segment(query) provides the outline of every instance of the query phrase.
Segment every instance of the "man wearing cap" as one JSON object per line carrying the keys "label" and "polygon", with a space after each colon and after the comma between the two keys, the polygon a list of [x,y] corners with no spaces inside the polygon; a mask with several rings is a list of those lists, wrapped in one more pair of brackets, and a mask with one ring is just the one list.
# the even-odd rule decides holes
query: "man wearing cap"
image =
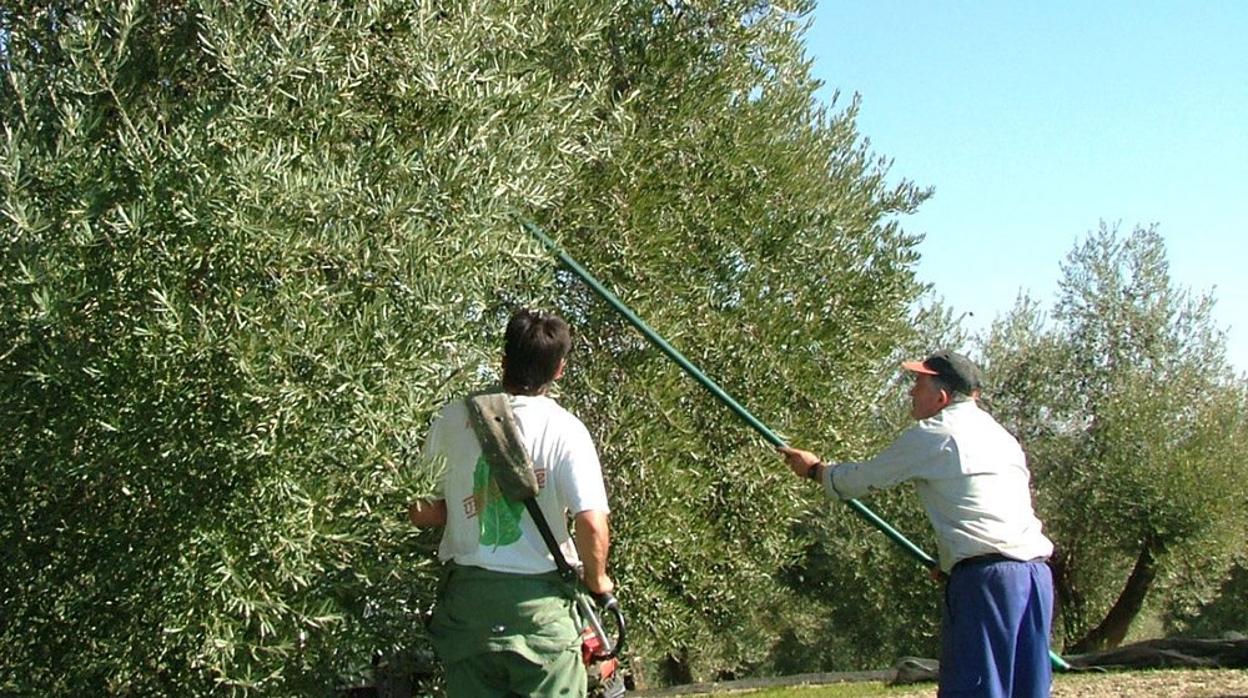
{"label": "man wearing cap", "polygon": [[811,452],[793,448],[779,448],[795,474],[819,481],[829,495],[842,499],[855,498],[911,480],[938,537],[940,578],[947,580],[942,627],[942,651],[938,695],[942,697],[969,696],[1024,698],[1049,696],[1051,677],[1049,646],[1053,595],[1051,573],[1045,563],[1054,546],[1041,532],[1041,523],[1033,512],[1025,457],[1016,439],[977,405],[982,379],[978,367],[966,357],[951,351],[938,351],[921,362],[904,362],[903,367],[915,377],[911,395],[911,416],[918,422],[900,435],[885,451],[867,461],[827,464]]}

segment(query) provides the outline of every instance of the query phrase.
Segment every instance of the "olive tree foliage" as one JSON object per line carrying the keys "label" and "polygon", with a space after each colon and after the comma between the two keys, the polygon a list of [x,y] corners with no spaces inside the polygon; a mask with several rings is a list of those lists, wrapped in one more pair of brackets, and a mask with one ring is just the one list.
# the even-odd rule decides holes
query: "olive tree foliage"
{"label": "olive tree foliage", "polygon": [[1194,295],[1175,286],[1169,276],[1163,240],[1155,227],[1137,228],[1126,234],[1104,224],[1073,249],[1062,267],[1060,294],[1049,319],[1032,300],[1022,297],[1012,313],[995,323],[983,347],[997,415],[1020,439],[1029,455],[1040,514],[1057,548],[1054,563],[1060,621],[1056,626],[1069,651],[1085,651],[1118,645],[1142,608],[1162,610],[1179,599],[1206,596],[1221,585],[1244,542],[1246,489],[1244,483],[1245,385],[1225,360],[1225,338],[1211,319],[1212,295]]}
{"label": "olive tree foliage", "polygon": [[[0,425],[9,446],[0,453],[0,546],[0,692],[50,694],[311,694],[357,679],[373,653],[426,647],[420,615],[434,599],[433,534],[417,534],[403,522],[404,503],[431,490],[435,472],[417,453],[437,405],[493,378],[501,323],[518,303],[558,308],[577,325],[577,346],[561,398],[591,426],[604,457],[614,511],[613,568],[631,617],[637,666],[660,681],[765,669],[778,637],[858,598],[830,594],[813,604],[793,599],[775,570],[801,561],[822,504],[754,437],[523,236],[511,214],[529,213],[659,329],[771,425],[848,452],[871,446],[879,420],[868,411],[833,409],[886,387],[896,347],[913,336],[906,309],[921,289],[912,276],[915,240],[897,224],[927,193],[886,179],[888,166],[855,131],[855,103],[830,112],[816,105],[800,39],[807,2],[783,10],[761,2],[665,3],[161,2],[13,2],[0,9],[3,79],[0,85]],[[880,542],[859,524],[844,536],[850,550],[878,550]]]}
{"label": "olive tree foliage", "polygon": [[1244,562],[1242,551],[1240,561],[1231,570],[1219,588],[1210,592],[1207,586],[1201,589],[1201,593],[1178,599],[1169,608],[1165,618],[1168,632],[1199,638],[1248,636],[1248,563]]}
{"label": "olive tree foliage", "polygon": [[[920,290],[912,275],[915,240],[895,222],[927,196],[910,183],[887,184],[888,161],[873,155],[854,129],[855,103],[836,114],[817,107],[794,25],[800,19],[760,5],[673,4],[658,11],[643,6],[645,30],[613,37],[612,81],[636,92],[628,107],[633,136],[614,150],[611,164],[589,171],[582,196],[541,216],[568,249],[650,324],[761,420],[786,438],[850,448],[876,428],[873,411],[835,409],[877,391],[894,375],[890,358],[898,342],[913,336],[907,309]],[[589,351],[573,357],[567,399],[597,434],[611,482],[614,533],[612,564],[623,584],[621,598],[632,612],[634,668],[652,681],[700,680],[778,670],[775,638],[823,620],[829,606],[855,607],[859,599],[843,595],[800,596],[775,571],[801,562],[827,505],[808,483],[796,481],[761,438],[579,285],[571,281],[561,296],[585,333]],[[856,521],[848,542],[878,541]],[[828,638],[806,636],[812,646]]]}
{"label": "olive tree foliage", "polygon": [[[809,540],[800,559],[784,567],[785,581],[797,591],[802,603],[820,606],[818,613],[786,629],[774,652],[774,661],[780,673],[803,673],[818,667],[832,671],[891,666],[899,656],[938,656],[942,587],[931,580],[926,567],[840,502],[828,501],[807,511],[799,524]],[[839,432],[819,433],[795,443],[814,450],[827,461],[862,460],[879,453],[913,422],[909,392],[914,379],[899,368],[902,361],[922,358],[942,347],[961,351],[972,339],[943,300],[928,294],[911,319],[912,332],[897,334],[897,343],[881,366],[872,373],[838,377],[849,391],[840,404],[871,415],[868,425],[857,427],[857,438],[845,439]],[[929,522],[911,486],[905,485],[867,497],[861,502],[929,555],[936,556],[936,541]]]}
{"label": "olive tree foliage", "polygon": [[491,4],[442,9],[410,3],[79,3],[11,4],[3,16],[7,38],[0,165],[4,241],[0,255],[3,467],[3,692],[204,694],[219,689],[297,694],[338,680],[382,648],[420,643],[418,611],[429,605],[434,581],[429,554],[401,519],[405,501],[431,485],[416,456],[431,410],[493,368],[499,316],[511,302],[550,302],[553,276],[507,225],[503,212],[522,201],[540,204],[570,186],[579,163],[610,151],[617,104],[590,57],[604,8]]}

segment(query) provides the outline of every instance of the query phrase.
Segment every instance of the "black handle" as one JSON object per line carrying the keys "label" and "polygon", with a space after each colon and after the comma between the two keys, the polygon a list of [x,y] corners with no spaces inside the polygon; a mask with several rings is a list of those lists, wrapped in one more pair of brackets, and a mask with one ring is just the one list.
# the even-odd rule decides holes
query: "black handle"
{"label": "black handle", "polygon": [[618,601],[614,595],[609,593],[592,594],[593,600],[598,607],[612,615],[616,626],[616,640],[610,644],[610,650],[606,652],[601,652],[594,655],[596,659],[605,660],[617,657],[621,652],[625,644],[626,632],[626,626],[625,619]]}

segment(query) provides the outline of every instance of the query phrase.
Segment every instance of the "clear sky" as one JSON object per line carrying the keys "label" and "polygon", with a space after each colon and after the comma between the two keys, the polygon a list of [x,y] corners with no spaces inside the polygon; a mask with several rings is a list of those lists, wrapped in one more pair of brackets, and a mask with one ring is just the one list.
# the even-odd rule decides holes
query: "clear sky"
{"label": "clear sky", "polygon": [[863,98],[858,127],[877,153],[894,159],[892,174],[936,189],[917,215],[904,219],[906,230],[925,234],[919,273],[956,313],[974,313],[967,327],[978,331],[1011,306],[1021,289],[1051,308],[1063,260],[1078,240],[1104,220],[1129,229],[1156,222],[1166,242],[1172,281],[1193,291],[1214,293],[1216,323],[1228,332],[1228,356],[1239,371],[1248,371],[1248,266],[1241,248],[1248,244],[1248,0],[1146,1],[1096,0],[1092,2],[821,0],[806,40],[825,102],[839,89],[845,104],[856,91]]}

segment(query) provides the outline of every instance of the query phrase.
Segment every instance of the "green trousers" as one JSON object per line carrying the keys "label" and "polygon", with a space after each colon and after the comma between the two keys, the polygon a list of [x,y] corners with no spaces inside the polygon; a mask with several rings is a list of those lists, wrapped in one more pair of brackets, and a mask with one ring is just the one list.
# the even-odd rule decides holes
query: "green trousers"
{"label": "green trousers", "polygon": [[586,673],[580,657],[580,632],[582,625],[575,606],[575,590],[554,572],[536,575],[508,574],[451,563],[446,566],[429,630],[435,648],[444,666],[449,697],[556,696],[580,698],[586,694]]}

